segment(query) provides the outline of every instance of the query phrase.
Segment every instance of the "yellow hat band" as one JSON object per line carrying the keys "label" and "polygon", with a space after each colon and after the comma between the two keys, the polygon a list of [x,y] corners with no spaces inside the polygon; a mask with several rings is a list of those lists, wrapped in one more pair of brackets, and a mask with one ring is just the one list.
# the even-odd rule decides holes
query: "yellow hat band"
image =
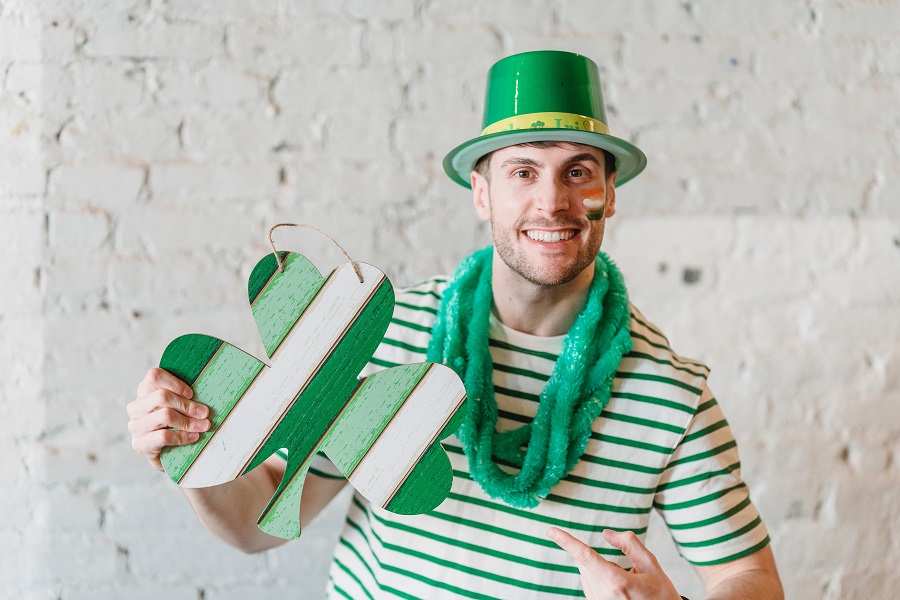
{"label": "yellow hat band", "polygon": [[481,131],[481,136],[507,131],[537,129],[567,129],[589,131],[605,134],[609,133],[607,125],[601,121],[579,114],[555,112],[542,112],[517,115],[490,124]]}

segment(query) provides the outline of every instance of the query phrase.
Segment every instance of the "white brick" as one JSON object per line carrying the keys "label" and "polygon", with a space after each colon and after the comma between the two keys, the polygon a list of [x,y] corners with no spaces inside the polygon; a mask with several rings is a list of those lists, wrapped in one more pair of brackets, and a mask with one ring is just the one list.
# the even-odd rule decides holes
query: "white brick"
{"label": "white brick", "polygon": [[363,26],[341,19],[306,17],[291,21],[280,19],[257,20],[253,22],[229,28],[229,47],[232,54],[240,59],[258,57],[281,64],[315,64],[326,70],[331,66],[358,64],[360,57],[360,40]]}
{"label": "white brick", "polygon": [[[247,584],[243,584],[232,586],[223,586],[219,589],[215,584],[211,587],[205,589],[205,594],[204,598],[210,600],[241,600],[262,593],[261,587],[266,584],[258,582]],[[278,600],[294,600],[297,596],[297,590],[293,584],[285,584],[275,587],[266,587],[264,592],[267,599]],[[311,584],[306,588],[311,590],[316,589],[324,591],[324,584],[317,587]]]}
{"label": "white brick", "polygon": [[194,202],[207,199],[218,200],[236,198],[251,198],[270,197],[276,192],[278,185],[278,165],[272,163],[266,164],[222,164],[216,161],[202,162],[184,161],[175,163],[153,164],[150,168],[149,186],[151,192],[158,201],[168,203],[175,199],[186,199]]}
{"label": "white brick", "polygon": [[216,61],[202,64],[178,64],[170,66],[161,65],[156,74],[158,85],[155,96],[163,103],[183,106],[223,108],[246,107],[250,109],[264,101],[271,76],[254,70],[250,65],[233,64]]}
{"label": "white brick", "polygon": [[326,219],[338,227],[342,220],[354,218],[362,211],[371,212],[374,218],[382,211],[381,204],[399,201],[398,190],[417,190],[444,173],[439,163],[443,156],[426,159],[418,157],[415,163],[407,167],[391,156],[382,153],[371,157],[360,164],[352,164],[341,158],[327,161],[304,157],[285,165],[286,183],[284,191],[285,203],[280,211],[286,216],[278,220],[309,220],[310,224],[324,224]]}
{"label": "white brick", "polygon": [[[675,34],[685,32],[694,33],[697,29],[697,22],[693,19],[683,3],[670,2],[658,3],[651,0],[608,0],[599,5],[589,0],[569,0],[561,5],[560,18],[562,31],[585,35],[593,35],[597,33],[619,33],[634,31],[661,30]],[[512,29],[517,29],[516,25],[523,26],[527,20],[536,21],[552,21],[552,16],[544,3],[536,3],[531,11],[519,13],[520,22],[515,23]],[[510,1],[509,12],[519,12],[514,8],[515,4]],[[501,25],[505,25],[502,12],[497,17]]]}
{"label": "white brick", "polygon": [[[134,468],[143,460],[131,450],[130,435],[126,441],[127,430],[122,434],[109,435],[110,432],[103,432],[72,425],[62,431],[45,436],[39,444],[28,449],[25,460],[32,475],[32,482],[50,486],[57,484],[80,486],[90,482],[106,486],[133,482],[139,475]],[[124,408],[120,414],[120,423],[127,423]]]}
{"label": "white brick", "polygon": [[145,167],[124,163],[96,163],[94,164],[70,164],[58,166],[51,171],[49,182],[50,196],[66,203],[110,208],[116,206],[123,206],[134,201],[143,185],[145,174]]}
{"label": "white brick", "polygon": [[413,0],[392,0],[385,2],[373,3],[366,0],[345,0],[342,4],[342,10],[354,18],[358,19],[395,21],[413,18],[416,8],[416,2]]}
{"label": "white brick", "polygon": [[323,149],[329,154],[343,157],[349,161],[364,161],[371,157],[390,153],[389,138],[391,123],[383,119],[370,120],[366,115],[357,113],[352,115],[329,115],[323,119],[322,126]]}
{"label": "white brick", "polygon": [[[135,266],[138,270],[151,269],[164,270],[168,268],[183,270],[192,262],[179,263],[171,254],[181,251],[196,252],[213,249],[221,250],[264,241],[267,229],[261,221],[253,218],[252,210],[253,202],[248,206],[243,204],[206,201],[186,195],[196,206],[186,206],[174,211],[171,204],[135,207],[120,214],[117,247],[127,254],[142,254],[146,251],[170,256],[162,266],[150,264]],[[113,265],[115,272],[123,274],[131,262]],[[238,265],[222,265],[236,269]],[[224,257],[214,261],[224,263]],[[205,262],[213,262],[212,257]]]}
{"label": "white brick", "polygon": [[78,52],[81,46],[87,39],[85,30],[71,18],[67,18],[63,15],[53,15],[45,12],[41,14],[42,20],[41,50],[45,61],[58,61],[64,63],[74,54]]}
{"label": "white brick", "polygon": [[96,21],[90,31],[83,50],[87,56],[123,58],[203,59],[222,55],[224,50],[223,39],[223,30],[214,26],[196,23],[173,22],[169,23],[159,20],[147,22],[129,22],[123,15],[117,15],[118,18]]}
{"label": "white brick", "polygon": [[[41,138],[43,122],[37,108],[15,99],[0,97],[0,134],[4,142],[0,147],[0,158],[7,164],[3,168],[1,182],[8,179],[6,171],[13,168],[20,168],[29,175],[27,190],[35,186],[33,177],[38,167],[44,163]],[[0,183],[0,185],[18,187],[22,185]]]}
{"label": "white brick", "polygon": [[893,36],[880,39],[877,45],[877,51],[874,60],[875,69],[878,74],[884,77],[893,78],[900,76],[900,43]]}
{"label": "white brick", "polygon": [[67,254],[90,254],[111,247],[111,225],[109,215],[101,211],[92,210],[88,211],[64,211],[51,213],[48,221],[49,225],[49,242],[51,250]]}
{"label": "white brick", "polygon": [[7,589],[21,588],[23,584],[23,574],[27,573],[26,566],[27,558],[22,550],[25,545],[25,540],[19,532],[0,531],[0,542],[6,548],[16,548],[20,551],[5,553],[4,560],[0,562],[0,590]]}
{"label": "white brick", "polygon": [[711,82],[733,79],[736,75],[742,78],[747,77],[755,54],[754,46],[740,40],[712,44],[695,35],[666,35],[637,33],[626,36],[622,51],[623,61],[629,68],[641,73],[646,80],[672,78],[671,82],[674,87],[685,81],[707,81]]}
{"label": "white brick", "polygon": [[40,164],[28,163],[24,162],[19,164],[4,161],[0,163],[0,194],[23,195],[42,195],[46,186],[46,171]]}
{"label": "white brick", "polygon": [[[865,211],[870,214],[879,214],[888,216],[895,220],[900,216],[900,175],[885,180],[883,184],[876,187],[873,196]],[[900,237],[900,231],[897,236]]]}
{"label": "white brick", "polygon": [[360,41],[360,56],[362,64],[367,66],[382,65],[394,65],[395,50],[397,35],[397,30],[390,23],[378,21],[370,22],[361,34]]}
{"label": "white brick", "polygon": [[33,513],[32,521],[29,525],[32,531],[41,534],[50,534],[88,532],[94,532],[99,530],[101,515],[97,497],[86,489],[77,489],[73,490],[66,487],[57,487],[47,492],[46,497],[32,506]]}
{"label": "white brick", "polygon": [[[351,120],[362,115],[375,122],[383,113],[400,111],[402,85],[391,68],[379,67],[363,69],[335,69],[324,73],[308,64],[280,71],[273,93],[276,101],[287,115],[296,114],[311,116],[325,111],[336,117]],[[330,92],[325,96],[317,92],[325,86]],[[380,93],[372,95],[371,90],[378,89]]]}
{"label": "white brick", "polygon": [[[164,579],[169,580],[196,581],[198,573],[216,572],[208,579],[222,585],[233,584],[246,578],[248,573],[260,572],[265,570],[267,558],[265,554],[246,555],[219,542],[196,525],[185,535],[184,529],[167,531],[157,522],[160,532],[159,542],[144,544],[129,544],[129,563],[132,573],[139,578],[149,581]],[[159,543],[176,535],[179,540],[177,561],[160,560]],[[146,537],[146,532],[141,532],[139,537]]]}
{"label": "white brick", "polygon": [[900,92],[900,81],[879,81],[871,83],[852,86],[821,84],[810,84],[800,91],[801,102],[807,118],[826,128],[832,127],[836,125],[871,129],[895,127],[900,122],[896,113],[882,109],[890,99],[897,97]]}
{"label": "white brick", "polygon": [[[446,25],[439,23],[427,23],[424,27],[410,28],[398,39],[397,54],[398,59],[433,69],[443,77],[456,81],[470,77],[474,78],[482,95],[487,70],[493,62],[502,57],[500,44],[490,24],[474,27]],[[452,69],[445,61],[422,60],[430,56],[454,57]]]}
{"label": "white brick", "polygon": [[[224,257],[216,257],[207,252],[207,256],[201,261],[175,255],[169,255],[151,262],[146,260],[123,260],[112,263],[110,272],[111,290],[118,302],[130,310],[146,311],[150,309],[159,310],[209,309],[220,304],[227,299],[244,296],[245,282],[236,280],[234,271],[238,265],[232,264]],[[95,335],[109,336],[111,342],[119,335],[125,335],[125,331],[111,329],[116,326],[108,321],[104,324],[95,323],[103,329]],[[77,325],[65,323],[64,318],[59,326],[69,328]],[[82,318],[77,321],[87,321]]]}
{"label": "white brick", "polygon": [[59,90],[71,99],[73,107],[80,112],[90,113],[111,110],[128,110],[144,101],[148,97],[146,68],[129,62],[122,63],[113,59],[94,59],[74,63],[67,68],[66,75],[71,82],[69,89],[63,88]]}
{"label": "white brick", "polygon": [[[307,142],[309,134],[303,123],[293,128],[286,128],[272,117],[257,113],[250,114],[210,110],[188,114],[184,120],[182,137],[187,156],[197,159],[210,159],[222,161],[256,161],[267,155],[286,140],[293,141],[295,136],[303,143]],[[168,158],[157,154],[156,159]]]}
{"label": "white brick", "polygon": [[776,2],[762,3],[752,0],[732,0],[727,3],[716,2],[715,0],[703,0],[690,3],[693,7],[694,20],[703,32],[712,36],[727,36],[731,37],[750,36],[759,39],[765,35],[768,40],[775,33],[790,36],[807,30],[813,25],[813,12],[822,12],[818,6],[809,7],[803,3],[793,2]]}
{"label": "white brick", "polygon": [[0,213],[0,237],[4,242],[4,258],[6,262],[4,270],[4,290],[15,290],[15,293],[4,292],[0,297],[0,313],[37,312],[40,292],[40,279],[39,268],[44,237],[44,222],[43,215],[33,212],[28,213],[24,211],[14,215],[4,211]]}
{"label": "white brick", "polygon": [[3,88],[8,97],[33,105],[44,100],[44,94],[42,94],[42,79],[48,67],[39,62],[14,62],[8,67]]}
{"label": "white brick", "polygon": [[[9,439],[22,443],[37,438],[41,432],[40,427],[35,424],[45,422],[49,411],[39,392],[41,383],[40,374],[44,365],[41,354],[36,354],[36,349],[29,347],[29,340],[14,340],[15,356],[9,359],[0,374],[4,375],[4,381],[0,389],[0,416],[3,420],[0,426],[0,432]],[[31,337],[38,336],[43,332],[39,329],[28,332]],[[28,406],[30,410],[23,410],[22,406]]]}
{"label": "white brick", "polygon": [[[449,24],[455,27],[462,25],[470,27],[490,27],[500,32],[514,35],[524,32],[542,31],[549,32],[557,22],[556,7],[533,0],[499,0],[491,3],[473,3],[464,7],[457,2],[449,1],[433,2],[423,6],[423,14],[428,21],[440,24]],[[568,22],[565,26],[572,26]]]}
{"label": "white brick", "polygon": [[107,289],[108,258],[102,256],[75,256],[57,257],[52,264],[42,269],[42,276],[46,300],[49,306],[64,312],[79,311],[98,307],[105,297]]}
{"label": "white brick", "polygon": [[[806,572],[799,572],[794,577],[782,579],[785,597],[798,600],[838,600],[839,596],[834,593],[835,587],[828,582],[837,578],[834,572],[827,569],[819,569]],[[778,556],[777,542],[772,542],[776,549],[776,560]]]}
{"label": "white brick", "polygon": [[823,11],[823,23],[830,35],[869,38],[876,36],[888,36],[900,33],[900,6],[895,2],[853,2],[837,4]]}
{"label": "white brick", "polygon": [[156,111],[146,111],[136,114],[110,113],[98,113],[83,115],[76,118],[61,131],[60,142],[63,149],[79,155],[81,148],[91,147],[102,149],[100,158],[106,158],[112,155],[130,161],[162,160],[180,157],[182,153],[179,141],[178,130],[182,121],[181,115]]}
{"label": "white brick", "polygon": [[20,15],[8,16],[0,15],[0,55],[4,60],[27,61],[38,61],[42,59],[41,42],[41,24],[37,19]]}
{"label": "white brick", "polygon": [[66,600],[121,600],[124,596],[130,600],[157,600],[163,596],[168,600],[196,600],[198,596],[197,587],[192,583],[182,583],[177,586],[151,583],[144,583],[138,584],[120,579],[115,579],[109,582],[115,586],[105,589],[94,586],[86,586],[82,589],[76,589],[67,590]]}
{"label": "white brick", "polygon": [[153,523],[154,529],[169,531],[180,529],[187,531],[202,531],[202,527],[196,523],[188,502],[181,491],[165,474],[155,470],[147,461],[129,449],[133,455],[135,468],[139,468],[144,483],[116,487],[111,489],[106,501],[107,505],[104,528],[111,535],[119,539],[140,541],[140,536],[145,530],[147,523]]}
{"label": "white brick", "polygon": [[[66,582],[73,583],[77,582],[94,583],[104,581],[116,576],[119,569],[119,554],[113,541],[85,541],[78,535],[57,536],[36,545],[30,553],[34,562],[26,572],[37,580]],[[61,547],[66,548],[67,552],[60,552]]]}
{"label": "white brick", "polygon": [[165,15],[177,20],[230,21],[235,20],[239,22],[258,19],[274,18],[279,15],[279,0],[258,0],[252,3],[248,3],[241,0],[220,0],[212,4],[206,0],[182,0],[176,3],[166,4],[161,7]]}
{"label": "white brick", "polygon": [[[155,366],[165,344],[160,342],[158,349],[146,345],[147,336],[132,335],[137,341],[129,347],[134,351],[126,354],[121,347],[109,347],[99,350],[95,347],[74,351],[68,349],[49,352],[44,363],[44,391],[54,397],[53,402],[46,405],[48,411],[58,403],[77,400],[76,395],[84,402],[86,398],[95,398],[95,383],[80,383],[77,387],[73,382],[102,382],[110,392],[120,394],[122,412],[114,411],[124,419],[124,405],[134,399],[136,386],[150,367]],[[75,406],[64,409],[80,414],[83,407]],[[74,425],[78,419],[71,419],[66,425]],[[103,434],[108,435],[120,433],[112,430]],[[54,349],[56,344],[48,344],[48,349]],[[56,415],[44,420],[49,423]],[[99,400],[91,402],[99,406]],[[154,356],[150,355],[155,351],[159,353]],[[180,333],[187,332],[182,328]]]}
{"label": "white brick", "polygon": [[48,343],[52,344],[53,352],[67,352],[84,350],[90,348],[103,348],[122,341],[128,333],[123,326],[125,322],[125,317],[117,315],[112,317],[107,311],[97,310],[73,315],[67,314],[56,314],[48,315],[47,320],[48,332],[54,332],[47,339]]}
{"label": "white brick", "polygon": [[[34,492],[29,482],[25,482],[23,477],[21,482],[4,482],[4,494],[0,495],[0,530],[6,531],[17,530],[25,530],[34,508]],[[4,462],[12,463],[14,461],[8,460]],[[1,476],[0,481],[4,481]]]}
{"label": "white brick", "polygon": [[835,84],[845,83],[848,79],[854,81],[867,77],[873,57],[871,46],[862,40],[846,39],[806,39],[796,36],[783,36],[760,46],[758,50],[760,75],[763,80],[786,80],[795,85],[805,82],[821,82],[825,81]]}
{"label": "white brick", "polygon": [[900,576],[891,565],[878,567],[864,566],[860,568],[839,573],[837,577],[840,582],[839,586],[833,586],[841,598],[865,599],[872,596],[872,590],[893,590],[900,589]]}

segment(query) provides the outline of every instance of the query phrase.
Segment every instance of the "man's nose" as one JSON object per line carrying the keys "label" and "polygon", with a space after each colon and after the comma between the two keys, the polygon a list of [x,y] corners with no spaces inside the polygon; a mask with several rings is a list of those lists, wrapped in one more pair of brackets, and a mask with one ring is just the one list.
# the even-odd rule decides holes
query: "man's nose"
{"label": "man's nose", "polygon": [[569,209],[571,204],[574,200],[572,196],[574,190],[557,180],[545,180],[544,185],[540,187],[536,201],[537,208],[549,214],[552,214]]}

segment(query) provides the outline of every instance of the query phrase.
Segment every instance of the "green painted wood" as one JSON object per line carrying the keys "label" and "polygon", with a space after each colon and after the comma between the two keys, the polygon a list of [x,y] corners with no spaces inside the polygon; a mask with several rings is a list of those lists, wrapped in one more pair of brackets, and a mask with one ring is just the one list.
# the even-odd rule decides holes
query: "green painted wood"
{"label": "green painted wood", "polygon": [[160,367],[168,371],[189,385],[192,386],[203,369],[220,348],[224,342],[216,338],[200,334],[187,334],[173,340],[167,347],[161,360]]}
{"label": "green painted wood", "polygon": [[421,458],[390,501],[384,508],[389,511],[400,514],[418,514],[435,509],[449,494],[452,482],[452,469],[449,459],[441,446],[437,444],[431,446]]}
{"label": "green painted wood", "polygon": [[275,271],[256,297],[251,308],[261,338],[267,353],[270,357],[322,287],[325,281],[318,270],[302,255],[295,253],[287,253],[284,272]]}
{"label": "green painted wood", "polygon": [[[213,342],[218,342],[220,350],[210,358],[206,367],[193,382],[194,400],[210,407],[210,430],[201,433],[197,443],[181,446],[172,446],[165,448],[160,457],[163,467],[173,481],[179,482],[195,459],[202,451],[222,422],[265,365],[254,357],[218,339],[193,333],[192,337],[203,352],[213,346]],[[160,363],[162,369],[170,370],[166,367],[178,368],[177,362],[183,355],[179,353],[170,355],[167,348]],[[182,345],[178,349],[183,352]]]}
{"label": "green painted wood", "polygon": [[[314,454],[358,385],[356,377],[364,367],[380,342],[387,328],[393,308],[394,292],[389,282],[385,280],[355,321],[350,326],[340,342],[326,359],[321,368],[294,402],[291,408],[248,466],[247,472],[284,446],[290,454],[304,457]],[[284,445],[285,440],[291,440],[291,446]]]}
{"label": "green painted wood", "polygon": [[[313,456],[319,449],[358,385],[357,379],[347,377],[348,373],[359,373],[377,347],[387,328],[393,309],[394,292],[389,282],[385,280],[326,360],[255,458],[249,468],[253,468],[281,447],[287,447],[288,455],[284,478],[269,504],[260,516],[258,523],[263,531],[281,537],[296,537],[300,535],[299,521],[302,480]],[[290,440],[290,445],[284,446],[284,440]]]}
{"label": "green painted wood", "polygon": [[[313,454],[322,450],[349,475],[384,431],[428,369],[428,364],[403,365],[358,381],[357,377],[381,341],[393,314],[394,292],[388,280],[384,278],[367,302],[347,324],[343,333],[265,440],[246,440],[253,448],[260,444],[244,472],[248,472],[284,447],[288,452],[285,476],[257,523],[263,531],[289,539],[300,535],[300,497]],[[264,376],[268,368],[259,360],[216,338],[195,334],[175,339],[166,351],[159,365],[193,385],[196,400],[210,406],[212,427],[196,444],[164,449],[163,463],[169,476],[179,482],[206,446],[211,436],[232,411],[257,376]],[[273,255],[267,255],[255,267],[248,282],[248,297],[263,343],[270,357],[300,320],[320,292],[324,302],[340,302],[340,298],[327,297],[326,278],[301,254],[282,252],[285,269],[280,272]],[[449,461],[437,441],[429,446],[389,503],[388,509],[411,514],[428,510],[439,504],[449,491],[452,478]],[[462,416],[462,410],[444,428],[441,438],[453,432]],[[227,460],[232,451],[218,445],[215,455]],[[262,398],[257,390],[254,403]],[[228,423],[234,436],[233,422]],[[311,339],[309,345],[321,340]]]}
{"label": "green painted wood", "polygon": [[[260,260],[254,268],[248,280],[248,297],[251,305],[255,302],[256,298],[266,285],[272,276],[279,267],[274,254],[268,254]],[[283,262],[291,252],[281,251],[277,254]]]}
{"label": "green painted wood", "polygon": [[328,438],[321,449],[341,472],[349,476],[422,378],[428,369],[428,363],[410,364],[375,373],[364,380],[339,420],[329,432]]}
{"label": "green painted wood", "polygon": [[293,539],[301,536],[300,505],[304,482],[309,469],[311,455],[297,467],[293,467],[292,462],[288,461],[290,474],[286,473],[274,495],[258,519],[257,523],[260,529],[268,534],[286,539]]}

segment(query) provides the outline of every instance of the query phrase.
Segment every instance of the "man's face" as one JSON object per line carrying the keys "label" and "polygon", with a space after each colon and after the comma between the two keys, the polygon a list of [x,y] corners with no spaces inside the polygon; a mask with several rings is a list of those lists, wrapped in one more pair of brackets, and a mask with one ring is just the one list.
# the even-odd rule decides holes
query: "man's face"
{"label": "man's face", "polygon": [[[606,179],[603,153],[598,149],[580,144],[561,143],[550,147],[511,146],[495,151],[490,158],[489,180],[473,170],[471,177],[474,203],[479,217],[491,221],[496,252],[511,271],[531,283],[542,286],[559,285],[571,281],[594,262],[602,242],[605,219],[614,215],[615,195],[615,172]],[[603,218],[589,221],[584,198],[592,200],[588,205],[595,206],[602,200],[606,205],[601,210]]]}

